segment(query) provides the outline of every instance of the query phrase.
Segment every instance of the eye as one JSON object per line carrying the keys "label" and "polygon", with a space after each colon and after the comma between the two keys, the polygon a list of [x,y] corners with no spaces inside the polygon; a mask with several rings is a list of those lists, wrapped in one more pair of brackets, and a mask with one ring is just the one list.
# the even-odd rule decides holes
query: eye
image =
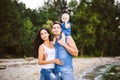
{"label": "eye", "polygon": [[41,35],[44,33],[40,32],[40,36]]}
{"label": "eye", "polygon": [[42,34],[44,33],[40,33],[40,36],[44,35]]}
{"label": "eye", "polygon": [[61,27],[57,26],[58,29]]}
{"label": "eye", "polygon": [[54,25],[52,28],[53,29],[55,29]]}

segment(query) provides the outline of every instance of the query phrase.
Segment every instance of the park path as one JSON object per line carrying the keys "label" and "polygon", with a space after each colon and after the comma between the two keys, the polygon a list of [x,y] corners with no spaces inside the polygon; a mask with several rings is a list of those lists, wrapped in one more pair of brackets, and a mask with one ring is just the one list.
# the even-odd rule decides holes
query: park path
{"label": "park path", "polygon": [[[40,64],[39,66],[38,63],[37,59],[31,58],[33,59],[0,59],[0,80],[39,80],[40,73],[39,72],[41,68]],[[76,80],[77,80],[77,79],[80,75],[81,74],[86,71],[90,70],[90,69],[100,65],[109,64],[116,64],[120,65],[120,57],[111,58],[107,58],[105,57],[103,58],[73,58],[73,63],[75,76]]]}

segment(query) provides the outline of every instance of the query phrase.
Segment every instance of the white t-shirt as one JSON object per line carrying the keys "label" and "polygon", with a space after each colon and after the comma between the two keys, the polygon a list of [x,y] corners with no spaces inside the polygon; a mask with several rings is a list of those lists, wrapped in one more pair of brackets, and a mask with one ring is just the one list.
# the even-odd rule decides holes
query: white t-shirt
{"label": "white t-shirt", "polygon": [[[44,44],[42,45],[44,49],[44,53],[47,54],[46,62],[47,60],[51,60],[55,59],[55,48],[50,48],[46,47]],[[48,69],[56,67],[55,66],[55,64],[53,63],[48,64],[42,65],[43,70],[44,69]]]}

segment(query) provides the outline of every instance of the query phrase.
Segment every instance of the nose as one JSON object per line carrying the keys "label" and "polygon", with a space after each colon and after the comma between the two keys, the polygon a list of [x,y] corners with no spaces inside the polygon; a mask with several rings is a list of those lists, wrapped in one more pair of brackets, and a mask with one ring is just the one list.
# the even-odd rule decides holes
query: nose
{"label": "nose", "polygon": [[45,32],[43,35],[44,36],[46,36]]}

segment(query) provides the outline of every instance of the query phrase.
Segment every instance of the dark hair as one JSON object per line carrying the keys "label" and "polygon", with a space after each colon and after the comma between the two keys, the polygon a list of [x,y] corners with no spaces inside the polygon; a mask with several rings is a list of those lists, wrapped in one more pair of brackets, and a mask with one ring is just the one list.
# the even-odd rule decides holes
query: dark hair
{"label": "dark hair", "polygon": [[62,13],[62,14],[66,13],[70,15],[70,11],[72,10],[68,9],[66,11],[65,9]]}
{"label": "dark hair", "polygon": [[54,24],[59,24],[62,29],[61,22],[57,21],[54,21],[52,25],[51,24],[51,28],[52,28]]}
{"label": "dark hair", "polygon": [[35,53],[35,55],[36,53],[38,57],[38,49],[40,45],[44,42],[41,38],[40,36],[40,32],[43,30],[46,30],[48,32],[49,36],[49,40],[51,41],[51,35],[50,31],[46,28],[43,28],[39,29],[34,39],[33,38],[33,42]]}

